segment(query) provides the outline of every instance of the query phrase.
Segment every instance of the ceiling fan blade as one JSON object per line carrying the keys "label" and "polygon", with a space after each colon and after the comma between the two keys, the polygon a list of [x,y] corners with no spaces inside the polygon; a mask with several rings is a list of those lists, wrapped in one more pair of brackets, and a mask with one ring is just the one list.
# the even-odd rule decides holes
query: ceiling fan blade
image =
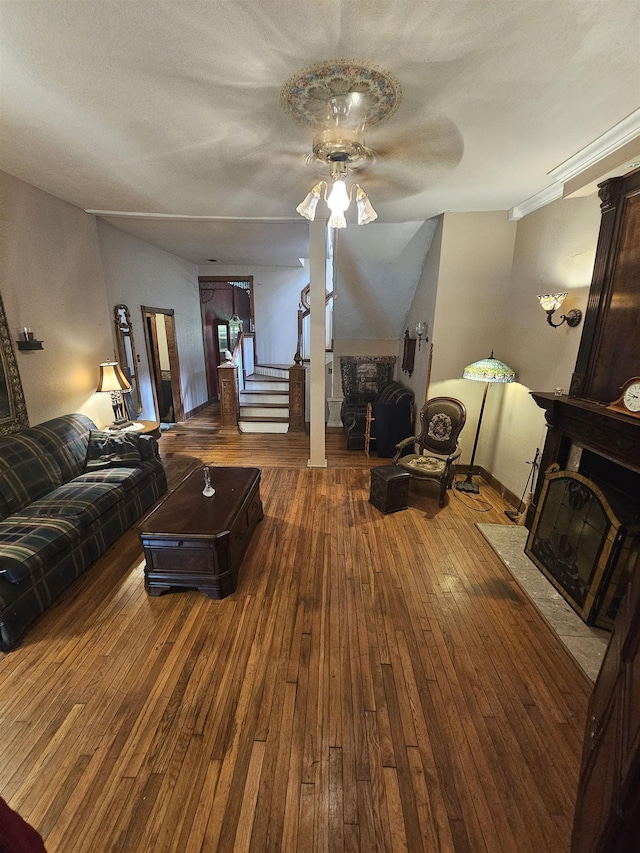
{"label": "ceiling fan blade", "polygon": [[352,171],[354,178],[366,184],[366,190],[374,190],[379,196],[379,200],[394,200],[417,194],[438,183],[443,175],[457,166],[461,159],[464,149],[462,137],[454,123],[442,115],[433,115],[427,118],[417,119],[399,129],[386,125],[371,133],[366,142],[373,153],[373,158]]}
{"label": "ceiling fan blade", "polygon": [[367,143],[374,153],[376,161],[384,159],[416,165],[430,161],[442,168],[455,168],[461,160],[464,149],[463,139],[455,124],[443,115],[434,115],[424,119],[414,121],[400,129],[396,129],[391,126],[384,126],[372,133],[367,139]]}

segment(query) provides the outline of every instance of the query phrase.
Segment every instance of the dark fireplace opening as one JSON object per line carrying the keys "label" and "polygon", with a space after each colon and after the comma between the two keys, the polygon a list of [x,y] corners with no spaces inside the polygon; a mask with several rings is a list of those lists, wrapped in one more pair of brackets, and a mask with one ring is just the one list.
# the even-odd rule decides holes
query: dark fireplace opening
{"label": "dark fireplace opening", "polygon": [[626,526],[640,525],[640,473],[625,467],[603,456],[586,449],[582,449],[578,471],[601,488],[607,497],[615,513]]}

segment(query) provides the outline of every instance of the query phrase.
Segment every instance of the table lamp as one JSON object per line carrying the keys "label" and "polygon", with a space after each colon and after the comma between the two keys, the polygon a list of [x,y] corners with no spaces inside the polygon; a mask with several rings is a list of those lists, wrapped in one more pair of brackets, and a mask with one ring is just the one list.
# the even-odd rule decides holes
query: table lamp
{"label": "table lamp", "polygon": [[100,363],[100,375],[97,387],[95,392],[110,392],[113,410],[115,419],[114,426],[125,426],[128,422],[123,395],[123,391],[129,391],[131,386],[117,362]]}

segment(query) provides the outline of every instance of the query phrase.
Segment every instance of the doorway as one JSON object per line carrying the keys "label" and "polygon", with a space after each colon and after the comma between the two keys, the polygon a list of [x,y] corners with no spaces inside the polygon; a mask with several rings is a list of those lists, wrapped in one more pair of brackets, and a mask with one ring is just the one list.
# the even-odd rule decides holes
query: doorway
{"label": "doorway", "polygon": [[184,420],[184,410],[181,391],[179,362],[175,333],[174,310],[141,306],[150,374],[156,417],[162,423],[173,423]]}
{"label": "doorway", "polygon": [[233,317],[237,317],[241,322],[241,329],[244,334],[252,333],[254,328],[253,295],[253,277],[236,278],[214,277],[199,277],[200,298],[206,373],[209,399],[214,401],[219,399],[217,367],[225,361],[225,353],[233,350],[237,336],[237,323],[231,323]]}

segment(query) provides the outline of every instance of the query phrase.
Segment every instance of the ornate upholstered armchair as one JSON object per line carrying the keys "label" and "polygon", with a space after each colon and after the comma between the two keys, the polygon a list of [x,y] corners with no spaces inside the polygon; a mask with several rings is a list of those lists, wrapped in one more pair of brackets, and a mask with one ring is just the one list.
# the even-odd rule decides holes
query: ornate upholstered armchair
{"label": "ornate upholstered armchair", "polygon": [[[436,397],[427,401],[420,411],[421,432],[418,436],[405,439],[397,444],[393,464],[409,472],[412,477],[422,480],[433,480],[439,483],[440,487],[439,507],[443,507],[446,490],[450,487],[453,475],[452,464],[462,454],[458,439],[466,420],[466,410],[464,404],[455,398],[443,397]],[[403,451],[413,442],[418,452],[402,456]]]}

